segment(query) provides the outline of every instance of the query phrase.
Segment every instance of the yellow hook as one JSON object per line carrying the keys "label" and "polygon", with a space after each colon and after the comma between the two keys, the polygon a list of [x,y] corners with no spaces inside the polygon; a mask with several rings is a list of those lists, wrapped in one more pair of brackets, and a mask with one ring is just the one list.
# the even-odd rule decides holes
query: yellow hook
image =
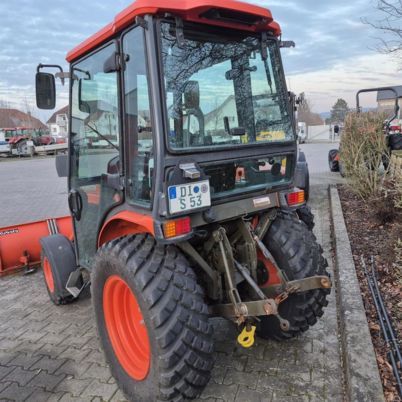
{"label": "yellow hook", "polygon": [[256,327],[252,325],[249,331],[246,325],[238,337],[237,340],[240,345],[245,348],[249,348],[254,345],[255,339],[255,335]]}

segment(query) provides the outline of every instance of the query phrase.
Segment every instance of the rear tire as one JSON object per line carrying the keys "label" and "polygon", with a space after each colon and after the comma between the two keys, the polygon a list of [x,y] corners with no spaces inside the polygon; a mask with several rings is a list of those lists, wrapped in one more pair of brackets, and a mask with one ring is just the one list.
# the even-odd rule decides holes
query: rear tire
{"label": "rear tire", "polygon": [[301,221],[305,223],[308,228],[308,229],[312,231],[315,225],[314,220],[314,215],[311,210],[311,209],[307,204],[296,210],[298,216]]}
{"label": "rear tire", "polygon": [[[301,279],[316,275],[329,275],[326,270],[328,264],[322,253],[322,249],[316,241],[314,234],[301,222],[294,215],[280,214],[272,224],[263,241],[272,254],[281,270],[286,274],[289,280]],[[292,338],[300,334],[316,323],[318,318],[323,315],[323,309],[328,303],[326,298],[330,291],[325,289],[319,289],[297,294],[291,294],[288,299],[281,303],[278,308],[280,315],[290,323],[290,331],[283,331],[280,327],[278,319],[273,316],[260,317],[261,320],[257,329],[259,336],[266,339],[284,340]]]}
{"label": "rear tire", "polygon": [[[179,401],[196,398],[208,382],[213,364],[212,356],[213,352],[212,329],[208,316],[208,310],[201,287],[197,284],[195,276],[185,257],[173,246],[160,245],[149,235],[135,235],[114,240],[106,244],[99,250],[95,260],[92,276],[92,297],[100,340],[112,373],[118,384],[130,400],[141,401]],[[149,368],[143,371],[140,377],[130,374],[125,360],[129,354],[119,353],[119,344],[112,335],[121,327],[128,328],[138,324],[124,320],[114,328],[106,311],[120,311],[118,300],[108,296],[109,281],[124,281],[126,287],[136,301],[142,319],[141,323],[145,328],[149,344]],[[120,334],[120,350],[129,351],[133,343],[132,332],[124,330]],[[137,360],[135,352],[132,361],[134,365]],[[144,342],[145,335],[138,337]]]}
{"label": "rear tire", "polygon": [[306,202],[309,200],[310,188],[310,179],[308,166],[306,157],[304,152],[300,151],[298,157],[297,165],[295,174],[300,173],[299,170],[301,171],[302,182],[295,182],[295,186],[300,188],[300,189],[304,190],[305,194],[305,198]]}
{"label": "rear tire", "polygon": [[335,160],[334,160],[337,155],[339,152],[339,150],[333,149],[334,150],[330,150],[328,156],[328,160],[329,168],[331,172],[338,172],[339,170],[339,162]]}
{"label": "rear tire", "polygon": [[389,146],[391,150],[402,150],[402,134],[391,134],[389,137]]}
{"label": "rear tire", "polygon": [[309,172],[307,169],[306,180],[306,184],[304,189],[303,189],[305,193],[305,201],[307,202],[309,201],[310,191],[310,179]]}
{"label": "rear tire", "polygon": [[23,141],[18,142],[17,146],[17,150],[19,157],[26,156],[28,155],[28,150],[27,141],[25,140],[21,140]]}

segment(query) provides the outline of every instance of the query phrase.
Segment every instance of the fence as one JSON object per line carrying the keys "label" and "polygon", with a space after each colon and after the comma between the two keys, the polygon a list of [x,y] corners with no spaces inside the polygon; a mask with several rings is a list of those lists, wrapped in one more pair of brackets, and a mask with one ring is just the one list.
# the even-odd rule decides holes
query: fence
{"label": "fence", "polygon": [[339,137],[335,138],[331,126],[327,125],[318,125],[316,126],[308,126],[308,134],[307,138],[308,142],[313,142],[318,141],[316,142],[325,141],[334,141],[339,139]]}

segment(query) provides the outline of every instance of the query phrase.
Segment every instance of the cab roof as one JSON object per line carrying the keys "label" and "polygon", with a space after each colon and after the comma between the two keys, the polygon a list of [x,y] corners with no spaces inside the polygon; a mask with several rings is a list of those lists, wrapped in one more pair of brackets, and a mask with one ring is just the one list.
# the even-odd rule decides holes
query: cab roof
{"label": "cab roof", "polygon": [[270,31],[276,36],[281,35],[281,29],[278,23],[274,22],[271,12],[265,8],[234,0],[220,0],[219,2],[215,0],[137,0],[114,18],[114,21],[83,42],[68,53],[66,59],[68,62],[72,62],[89,52],[93,50],[102,43],[110,39],[116,34],[135,22],[136,17],[148,14],[159,15],[170,13],[183,19],[189,21],[230,28],[255,32]]}

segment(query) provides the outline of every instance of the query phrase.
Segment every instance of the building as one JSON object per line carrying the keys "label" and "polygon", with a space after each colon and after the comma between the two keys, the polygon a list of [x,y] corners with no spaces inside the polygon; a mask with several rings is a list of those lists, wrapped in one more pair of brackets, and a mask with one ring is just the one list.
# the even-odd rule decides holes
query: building
{"label": "building", "polygon": [[68,117],[69,109],[68,105],[67,105],[54,113],[51,117],[47,122],[48,127],[52,136],[68,137]]}
{"label": "building", "polygon": [[[393,92],[388,90],[389,91],[378,91],[377,95],[378,111],[382,112],[385,111],[391,111],[394,109],[395,101],[395,96]],[[402,86],[395,86],[391,87],[394,88],[398,94],[398,102],[400,108],[402,105]]]}
{"label": "building", "polygon": [[24,128],[28,129],[32,129],[36,131],[47,131],[47,126],[40,121],[29,113],[25,113],[16,109],[4,108],[0,108],[0,130],[5,129]]}
{"label": "building", "polygon": [[117,113],[114,111],[101,110],[97,110],[96,112],[89,115],[84,121],[85,127],[89,132],[94,131],[90,129],[92,128],[104,135],[111,135],[115,136],[118,135],[118,128]]}
{"label": "building", "polygon": [[225,130],[224,123],[224,118],[228,116],[230,127],[238,127],[237,116],[237,110],[234,95],[230,95],[222,104],[217,106],[214,110],[209,113],[205,115],[205,129],[206,133],[214,133]]}

